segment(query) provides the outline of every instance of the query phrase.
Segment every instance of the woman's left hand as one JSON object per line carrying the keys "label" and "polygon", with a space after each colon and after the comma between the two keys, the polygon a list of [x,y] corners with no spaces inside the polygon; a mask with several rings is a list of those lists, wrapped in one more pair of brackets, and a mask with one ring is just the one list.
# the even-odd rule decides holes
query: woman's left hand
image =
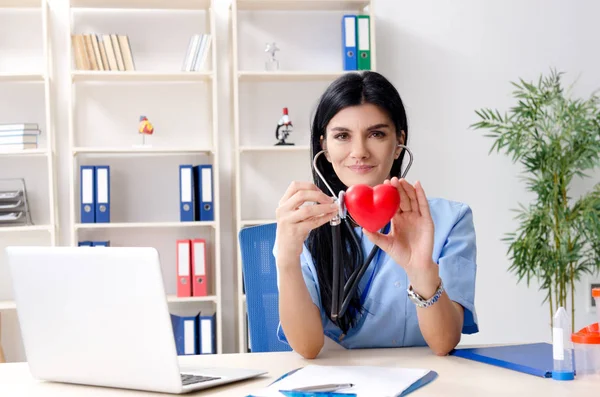
{"label": "woman's left hand", "polygon": [[384,184],[390,184],[398,189],[400,196],[400,205],[398,211],[391,220],[390,232],[386,235],[378,232],[372,233],[363,229],[364,233],[373,243],[377,245],[401,266],[403,267],[415,292],[427,299],[434,294],[440,282],[438,266],[432,259],[434,236],[434,225],[425,193],[420,183],[416,183],[414,187],[404,179],[393,178]]}

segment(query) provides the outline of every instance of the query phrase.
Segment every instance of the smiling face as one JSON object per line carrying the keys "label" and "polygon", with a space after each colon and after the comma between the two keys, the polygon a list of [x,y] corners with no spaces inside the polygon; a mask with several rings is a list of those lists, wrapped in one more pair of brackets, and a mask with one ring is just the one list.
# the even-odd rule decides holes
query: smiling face
{"label": "smiling face", "polygon": [[390,171],[394,160],[400,156],[402,148],[396,146],[403,143],[403,133],[397,134],[394,124],[387,114],[376,105],[366,103],[360,105],[347,107],[338,112],[330,121],[326,128],[326,136],[321,138],[321,145],[326,151],[326,158],[332,165],[335,172],[341,181],[348,187],[357,184],[365,184],[374,187],[390,177]]}

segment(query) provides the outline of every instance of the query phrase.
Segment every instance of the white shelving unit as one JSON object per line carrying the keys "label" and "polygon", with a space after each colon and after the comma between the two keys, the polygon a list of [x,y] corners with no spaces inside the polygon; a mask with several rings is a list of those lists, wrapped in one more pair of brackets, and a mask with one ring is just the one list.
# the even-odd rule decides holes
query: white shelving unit
{"label": "white shelving unit", "polygon": [[0,0],[0,8],[2,9],[15,8],[24,9],[28,8],[32,8],[36,9],[45,7],[45,0]]}
{"label": "white shelving unit", "polygon": [[[170,305],[196,305],[213,308],[216,314],[216,335],[217,353],[223,353],[222,301],[221,286],[221,228],[219,212],[219,168],[217,92],[218,88],[216,57],[216,30],[213,2],[209,0],[70,0],[69,55],[71,62],[71,93],[69,103],[69,149],[72,156],[70,163],[70,191],[71,245],[77,245],[82,236],[101,236],[111,241],[111,246],[143,244],[147,235],[167,242],[156,247],[159,251],[164,275],[171,275],[174,281],[176,272],[175,250],[177,238],[206,238],[208,259],[213,294],[205,297],[176,297],[174,282],[165,285],[168,294],[167,299]],[[204,120],[208,120],[204,128],[186,128],[194,133],[186,138],[195,137],[208,142],[198,145],[172,137],[144,147],[130,144],[132,134],[136,134],[138,114],[132,114],[131,132],[107,136],[105,140],[91,139],[85,134],[99,134],[99,131],[87,131],[86,116],[79,115],[82,100],[95,87],[105,92],[117,88],[123,90],[154,89],[163,95],[132,97],[133,103],[124,105],[125,109],[110,108],[107,112],[133,109],[138,99],[145,101],[144,106],[151,107],[151,101],[158,101],[178,88],[191,90],[197,96],[207,94],[206,106],[188,111],[188,115],[205,111]],[[169,48],[171,58],[166,61],[159,49],[155,54],[141,54],[138,65],[135,39],[146,40],[144,32],[153,26],[136,27],[133,18],[169,21],[186,18],[186,28],[194,30],[187,38],[196,33],[210,33],[212,39],[206,70],[186,73],[175,60],[179,53]],[[136,71],[98,71],[76,70],[70,36],[77,33],[114,33],[129,34]],[[180,222],[178,206],[179,164],[191,164],[209,163],[213,165],[213,179],[214,221]],[[80,223],[80,204],[79,171],[82,164],[106,164],[111,166],[111,223]],[[148,214],[147,219],[129,218],[126,210],[119,211],[119,206],[125,206],[119,199],[135,203],[136,198],[118,191],[133,186],[146,186],[157,194],[168,192],[169,202],[159,202]],[[154,125],[155,131],[150,140],[181,131],[180,124],[173,128],[165,122],[162,126]],[[146,178],[137,174],[134,165],[143,160],[150,164],[157,178]],[[174,42],[173,36],[168,33],[160,39],[170,40],[181,48],[181,63],[186,55],[188,42]],[[79,28],[77,19],[83,15],[87,25]],[[93,17],[101,27],[93,32]],[[158,221],[156,213],[169,212]],[[144,42],[145,51],[154,43]],[[163,181],[169,181],[169,187],[159,185]],[[139,201],[149,197],[140,193]],[[108,107],[113,106],[109,103],[100,103]],[[104,121],[112,119],[109,113]],[[149,121],[153,121],[152,115],[148,114]],[[120,239],[129,242],[119,244]],[[155,64],[164,66],[152,68]]]}
{"label": "white shelving unit", "polygon": [[22,157],[20,158],[26,157],[30,157],[47,156],[48,154],[48,150],[46,149],[30,149],[26,150],[0,153],[0,156],[4,158],[11,157]]}
{"label": "white shelving unit", "polygon": [[12,310],[16,309],[16,305],[14,301],[10,300],[6,301],[0,301],[0,311],[3,310]]}
{"label": "white shelving unit", "polygon": [[73,147],[73,154],[82,154],[86,153],[91,154],[118,155],[124,154],[141,156],[146,155],[151,155],[158,156],[191,154],[196,153],[201,153],[209,155],[212,154],[213,150],[209,148],[205,149],[199,148],[172,147],[168,148],[122,148],[114,147],[116,148],[78,147]]}
{"label": "white shelving unit", "polygon": [[237,10],[244,10],[262,11],[266,10],[287,11],[349,11],[361,10],[368,6],[370,2],[367,0],[343,0],[339,1],[335,0],[237,0]]}
{"label": "white shelving unit", "polygon": [[71,7],[78,8],[94,8],[96,9],[105,8],[138,9],[144,9],[148,10],[152,9],[169,10],[206,10],[212,7],[211,0],[71,0]]}
{"label": "white shelving unit", "polygon": [[199,297],[178,297],[175,295],[168,295],[167,297],[167,301],[171,303],[193,302],[217,302],[217,297],[213,295],[209,296]]}
{"label": "white shelving unit", "polygon": [[215,228],[216,222],[202,221],[197,222],[133,222],[117,223],[113,222],[109,223],[78,223],[74,225],[75,229],[109,229],[138,228],[149,229],[172,228],[186,228],[207,227],[211,227]]}
{"label": "white shelving unit", "polygon": [[33,225],[29,226],[25,226],[5,227],[0,228],[0,234],[6,233],[9,234],[23,232],[37,232],[41,231],[50,233],[53,233],[53,226],[49,225]]}
{"label": "white shelving unit", "polygon": [[302,152],[308,154],[310,149],[309,145],[296,145],[292,146],[240,146],[239,149],[240,152]]}
{"label": "white shelving unit", "polygon": [[239,81],[261,81],[265,82],[270,81],[316,81],[321,80],[330,81],[340,76],[344,72],[318,72],[308,71],[304,72],[292,71],[282,71],[278,72],[264,71],[239,71],[237,74]]}
{"label": "white shelving unit", "polygon": [[43,74],[29,74],[13,73],[15,74],[9,73],[4,72],[0,74],[0,82],[21,82],[25,83],[30,82],[43,82],[46,80],[46,76]]}
{"label": "white shelving unit", "polygon": [[[305,180],[311,180],[310,167],[310,113],[319,96],[329,83],[343,74],[341,40],[341,16],[347,13],[370,15],[371,57],[371,70],[376,70],[375,19],[372,0],[233,0],[231,5],[232,69],[234,137],[235,209],[237,232],[244,227],[274,222],[276,203],[270,195],[283,193],[295,175],[286,176],[286,172],[295,173]],[[290,137],[295,146],[275,146],[274,131],[281,113],[275,113],[276,106],[287,107],[289,102],[305,111]],[[247,352],[246,299],[243,289],[243,278],[240,251],[238,246],[237,255],[236,304],[239,352]],[[279,71],[264,71],[264,44],[275,41],[281,50],[275,57],[281,59]],[[242,122],[244,111],[256,119],[272,118],[271,125],[248,126]],[[248,203],[256,202],[263,207],[273,203],[272,211],[267,214],[254,214]],[[289,107],[291,121],[298,120],[294,108]],[[308,92],[311,99],[301,100],[296,97]],[[265,105],[270,111],[270,116],[258,105]],[[299,56],[297,51],[311,51],[305,56]],[[279,89],[280,85],[293,86],[290,90]],[[276,182],[287,184],[270,190]],[[272,98],[280,98],[281,104],[275,105]],[[261,100],[261,92],[268,92],[269,96]],[[248,187],[242,184],[249,179],[253,182]],[[244,31],[246,21],[253,26]],[[270,158],[276,164],[271,166],[266,164]],[[245,92],[243,85],[250,85]],[[261,38],[250,37],[253,33]],[[261,55],[260,62],[254,61]],[[270,141],[262,137],[271,137]],[[270,186],[263,186],[262,181]]]}
{"label": "white shelving unit", "polygon": [[74,82],[116,82],[120,81],[125,82],[186,82],[207,81],[213,78],[212,72],[156,72],[134,71],[127,72],[113,71],[74,71],[71,76]]}
{"label": "white shelving unit", "polygon": [[[54,130],[51,107],[52,64],[50,43],[49,12],[49,6],[47,0],[0,0],[0,13],[30,13],[37,14],[34,18],[39,18],[41,30],[41,43],[42,51],[39,69],[33,72],[14,69],[0,71],[0,88],[7,84],[15,85],[14,89],[30,86],[43,86],[43,123],[38,122],[45,145],[37,149],[29,149],[11,152],[0,152],[0,178],[9,177],[22,177],[12,168],[1,169],[11,163],[15,167],[31,159],[43,158],[46,163],[44,172],[36,173],[36,183],[31,183],[28,177],[24,177],[28,194],[29,207],[32,211],[33,225],[21,226],[0,226],[0,239],[3,243],[1,248],[7,245],[57,245],[58,221],[56,205],[57,193],[55,159],[55,143]],[[38,201],[44,197],[37,197],[30,192],[38,190],[42,192],[47,189],[47,205],[37,205],[34,201]],[[0,310],[15,310],[14,301],[10,300],[0,301]],[[3,262],[4,254],[0,253],[0,261],[1,279],[8,276],[7,267]],[[7,119],[3,113],[0,123],[36,122],[35,120],[21,120]],[[8,285],[8,280],[0,284],[0,295],[5,296],[7,291],[2,291],[3,287]],[[21,109],[17,112],[9,107],[4,109],[14,113],[20,113]],[[45,184],[47,188],[40,188],[39,183]],[[43,177],[45,171],[46,176],[44,182],[39,182],[45,178]],[[41,223],[35,219],[44,219]]]}

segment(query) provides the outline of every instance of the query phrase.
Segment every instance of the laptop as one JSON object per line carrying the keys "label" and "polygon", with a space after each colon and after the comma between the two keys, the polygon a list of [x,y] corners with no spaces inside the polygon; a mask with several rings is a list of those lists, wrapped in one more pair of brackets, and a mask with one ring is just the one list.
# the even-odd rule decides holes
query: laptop
{"label": "laptop", "polygon": [[[174,334],[163,282],[158,251],[153,248],[128,247],[7,247],[6,251],[25,352],[32,376],[41,380],[88,385],[181,394],[251,378],[267,373],[259,369],[229,368],[182,368],[177,355]],[[194,363],[210,362],[210,357],[200,355],[193,357]]]}

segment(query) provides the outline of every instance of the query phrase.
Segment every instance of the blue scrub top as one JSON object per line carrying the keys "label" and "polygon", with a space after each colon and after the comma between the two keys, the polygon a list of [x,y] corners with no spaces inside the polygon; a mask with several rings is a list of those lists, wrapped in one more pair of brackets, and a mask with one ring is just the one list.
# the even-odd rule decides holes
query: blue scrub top
{"label": "blue scrub top", "polygon": [[[408,280],[404,269],[382,251],[373,260],[359,283],[359,293],[364,290],[375,268],[376,270],[363,305],[366,310],[357,318],[357,326],[349,329],[347,335],[342,335],[342,331],[328,319],[321,305],[320,292],[317,273],[309,249],[304,245],[301,260],[302,273],[313,302],[320,309],[324,334],[347,349],[358,348],[380,348],[427,345],[419,328],[415,304],[407,297]],[[434,243],[432,259],[439,265],[439,273],[449,298],[463,306],[464,310],[463,334],[470,334],[478,332],[478,323],[474,303],[476,271],[476,240],[472,212],[467,204],[441,199],[428,199],[430,210],[435,227]],[[374,245],[361,232],[360,228],[356,228],[357,236],[360,236],[365,259]],[[277,330],[278,337],[282,342],[288,343],[280,323]]]}

